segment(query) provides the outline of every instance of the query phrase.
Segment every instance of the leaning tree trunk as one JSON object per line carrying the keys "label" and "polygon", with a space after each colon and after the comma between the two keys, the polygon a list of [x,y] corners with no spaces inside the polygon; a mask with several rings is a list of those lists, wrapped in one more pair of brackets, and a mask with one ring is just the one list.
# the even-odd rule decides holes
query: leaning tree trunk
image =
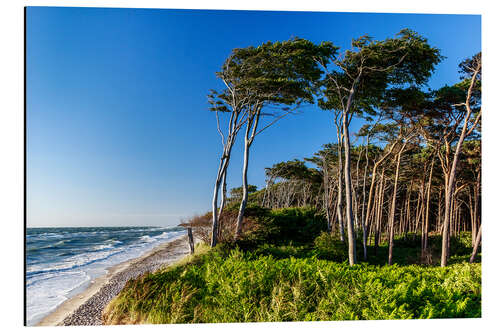
{"label": "leaning tree trunk", "polygon": [[393,248],[394,230],[394,225],[395,211],[397,192],[399,174],[400,168],[400,164],[401,156],[405,147],[406,143],[405,143],[399,152],[397,158],[396,172],[395,174],[394,187],[391,206],[389,221],[389,248],[388,261],[388,265],[392,265]]}
{"label": "leaning tree trunk", "polygon": [[445,174],[445,199],[444,216],[442,238],[441,266],[442,267],[447,266],[447,262],[450,254],[449,251],[449,243],[450,231],[452,215],[452,204],[455,181],[456,170],[456,166],[458,161],[458,157],[463,140],[462,135],[457,145],[451,169],[449,174]]}
{"label": "leaning tree trunk", "polygon": [[365,217],[366,189],[366,181],[368,165],[368,153],[369,137],[368,135],[367,141],[367,145],[365,149],[365,155],[366,159],[365,164],[363,178],[363,182],[362,191],[363,195],[362,204],[361,219],[363,234],[363,257],[365,262],[367,259],[367,223],[365,223]]}
{"label": "leaning tree trunk", "polygon": [[229,155],[224,155],[226,156],[222,157],[219,165],[216,181],[214,187],[212,202],[212,219],[211,242],[211,247],[215,247],[217,243],[218,227],[218,217],[217,210],[218,194],[224,174],[227,169],[227,167],[229,160]]}
{"label": "leaning tree trunk", "polygon": [[222,178],[222,194],[221,201],[219,209],[219,216],[221,215],[225,206],[227,198],[227,184],[226,180],[227,174],[227,166],[224,170],[224,172]]}
{"label": "leaning tree trunk", "polygon": [[[391,154],[393,150],[396,145],[397,141],[394,141],[389,150],[389,151],[384,154],[379,160],[375,162],[372,170],[372,174],[371,183],[368,195],[368,201],[366,209],[366,215],[364,221],[362,221],[363,225],[363,228],[367,228],[367,227],[369,220],[370,214],[367,212],[370,212],[372,204],[373,193],[375,185],[376,177],[377,173],[377,169],[382,162]],[[364,255],[365,261],[366,259],[366,241],[367,240],[363,239]]]}
{"label": "leaning tree trunk", "polygon": [[454,189],[456,172],[458,160],[465,137],[472,132],[477,125],[481,111],[478,114],[474,123],[469,130],[469,120],[472,114],[472,110],[470,106],[470,100],[472,95],[472,91],[475,84],[476,78],[479,73],[481,66],[479,66],[475,71],[471,79],[467,95],[465,104],[467,111],[463,124],[459,139],[456,146],[452,164],[448,174],[445,174],[445,180],[447,180],[445,190],[445,209],[443,231],[441,261],[441,267],[446,267],[449,255],[449,234],[451,214],[451,200]]}
{"label": "leaning tree trunk", "polygon": [[429,221],[430,196],[431,192],[431,188],[433,172],[434,164],[434,156],[431,163],[430,170],[430,171],[427,189],[426,207],[425,216],[425,221],[424,232],[422,236],[423,238],[422,254],[423,256],[426,250],[427,250],[428,244]]}
{"label": "leaning tree trunk", "polygon": [[385,189],[385,168],[382,168],[381,177],[379,184],[379,186],[376,205],[374,205],[374,210],[376,210],[375,219],[373,223],[375,227],[374,238],[374,252],[376,256],[377,255],[380,238],[381,225],[382,215],[382,209],[384,201]]}
{"label": "leaning tree trunk", "polygon": [[359,179],[359,169],[360,159],[360,155],[358,152],[358,157],[356,165],[356,181],[354,185],[353,183],[353,188],[352,190],[354,202],[354,214],[356,230],[359,230],[360,226],[359,217],[359,206],[358,199]]}
{"label": "leaning tree trunk", "polygon": [[342,188],[343,184],[342,179],[342,149],[343,137],[341,133],[341,129],[339,127],[336,122],[337,130],[337,139],[338,145],[337,143],[338,170],[337,195],[336,212],[339,229],[340,239],[343,243],[345,241],[345,237],[343,217],[342,210],[342,192],[343,194]]}
{"label": "leaning tree trunk", "polygon": [[241,234],[244,214],[246,207],[248,199],[248,173],[249,151],[255,137],[260,117],[260,107],[256,112],[253,117],[248,117],[247,125],[245,133],[244,150],[244,157],[242,175],[242,181],[243,193],[237,219],[235,235],[235,239],[239,238]]}
{"label": "leaning tree trunk", "polygon": [[359,226],[358,209],[358,203],[356,187],[351,182],[352,186],[352,190],[353,204],[353,213],[355,225],[355,231],[359,230],[360,224]]}
{"label": "leaning tree trunk", "polygon": [[[238,215],[235,235],[235,239],[238,239],[241,235],[244,212],[246,208],[248,197],[248,168],[249,146],[248,134],[245,138],[244,156],[242,176],[242,181],[243,193]],[[247,127],[247,134],[249,129]]]}
{"label": "leaning tree trunk", "polygon": [[213,247],[217,244],[217,240],[219,232],[217,205],[218,195],[220,188],[222,182],[223,184],[223,196],[220,209],[221,214],[224,207],[226,199],[226,176],[232,149],[234,142],[239,130],[238,120],[239,118],[239,112],[232,112],[229,123],[229,131],[226,143],[224,140],[224,136],[223,136],[219,126],[219,119],[217,116],[217,128],[222,137],[223,147],[223,151],[217,173],[216,181],[214,187],[212,202],[212,219],[211,242],[211,246]]}
{"label": "leaning tree trunk", "polygon": [[351,172],[350,166],[351,162],[350,147],[349,130],[347,122],[348,113],[344,113],[343,120],[343,128],[344,150],[345,157],[344,170],[345,193],[346,209],[346,220],[348,235],[348,248],[349,262],[351,266],[357,263],[356,256],[356,243],[354,230],[354,226],[352,206],[352,191],[351,176],[350,178]]}

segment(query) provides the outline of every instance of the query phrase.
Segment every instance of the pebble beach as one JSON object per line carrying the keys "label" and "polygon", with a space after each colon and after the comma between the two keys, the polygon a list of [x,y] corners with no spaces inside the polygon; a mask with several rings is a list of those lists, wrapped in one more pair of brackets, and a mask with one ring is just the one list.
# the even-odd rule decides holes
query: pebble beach
{"label": "pebble beach", "polygon": [[187,236],[184,236],[175,240],[161,244],[139,258],[133,259],[110,268],[105,276],[96,279],[92,281],[91,286],[81,293],[66,301],[53,312],[39,322],[37,326],[75,326],[102,325],[102,313],[107,304],[122,290],[126,282],[139,276],[147,272],[154,272],[161,268],[173,263],[181,259],[189,254],[189,247]]}

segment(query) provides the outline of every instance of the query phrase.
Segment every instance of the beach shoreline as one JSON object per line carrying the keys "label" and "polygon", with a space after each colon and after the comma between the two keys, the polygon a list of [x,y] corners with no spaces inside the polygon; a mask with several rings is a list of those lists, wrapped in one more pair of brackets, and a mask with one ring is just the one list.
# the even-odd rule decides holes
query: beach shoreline
{"label": "beach shoreline", "polygon": [[176,262],[189,254],[190,252],[187,235],[182,236],[169,240],[157,246],[139,257],[131,259],[111,267],[107,269],[107,273],[91,281],[89,287],[82,292],[70,298],[62,303],[53,311],[39,321],[35,326],[57,326],[102,325],[101,317],[102,311],[106,306],[121,290],[127,281],[148,272],[153,272],[161,268]]}

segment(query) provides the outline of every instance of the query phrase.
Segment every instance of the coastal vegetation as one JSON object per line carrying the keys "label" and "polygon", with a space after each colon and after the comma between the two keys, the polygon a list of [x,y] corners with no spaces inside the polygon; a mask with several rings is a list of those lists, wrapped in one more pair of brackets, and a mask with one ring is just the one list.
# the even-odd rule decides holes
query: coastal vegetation
{"label": "coastal vegetation", "polygon": [[145,324],[225,322],[287,321],[383,319],[456,318],[481,317],[481,263],[467,263],[470,250],[470,233],[463,232],[449,240],[454,253],[447,267],[439,267],[439,254],[440,236],[434,235],[429,236],[429,247],[434,255],[424,261],[419,257],[418,240],[414,240],[411,234],[406,237],[396,237],[394,242],[398,249],[392,266],[386,265],[384,259],[388,252],[388,244],[384,241],[379,244],[379,255],[373,254],[373,246],[368,247],[370,255],[367,261],[351,267],[347,260],[348,250],[346,244],[327,231],[326,220],[312,208],[287,208],[254,212],[254,231],[235,243],[220,243],[213,249],[201,242],[194,254],[176,265],[129,281],[121,292],[105,309],[103,322],[107,324]]}
{"label": "coastal vegetation", "polygon": [[[247,48],[234,49],[217,74],[225,89],[209,93],[210,110],[215,113],[222,149],[213,194],[211,211],[184,222],[203,242],[186,261],[130,281],[105,310],[104,322],[110,324],[387,319],[481,317],[481,53],[460,62],[461,81],[432,90],[425,86],[443,57],[440,50],[414,31],[404,29],[394,37],[378,41],[365,35],[353,40],[350,49],[343,50],[329,42],[317,44],[299,38]],[[320,109],[331,114],[334,126],[332,140],[303,158],[279,162],[265,169],[266,186],[260,189],[248,183],[250,149],[257,135],[306,104],[317,104]],[[232,149],[242,129],[243,135],[242,183],[228,194],[226,180]],[[351,122],[355,118],[364,124],[355,133],[351,133]]]}

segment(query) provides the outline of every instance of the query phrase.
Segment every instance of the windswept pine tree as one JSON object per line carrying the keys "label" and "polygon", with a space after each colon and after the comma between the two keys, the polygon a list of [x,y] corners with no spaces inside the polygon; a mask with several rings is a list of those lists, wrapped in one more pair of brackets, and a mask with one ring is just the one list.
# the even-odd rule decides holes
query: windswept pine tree
{"label": "windswept pine tree", "polygon": [[[324,63],[336,52],[336,48],[330,43],[324,43],[318,46],[311,42],[303,39],[296,38],[284,42],[266,43],[259,46],[233,50],[228,66],[233,70],[235,80],[244,88],[248,114],[246,120],[244,135],[244,152],[242,174],[242,185],[243,189],[242,198],[236,224],[235,238],[239,237],[241,233],[243,218],[248,198],[248,164],[250,156],[250,149],[257,135],[258,135],[284,117],[292,113],[304,103],[313,103],[318,81],[322,75],[322,71],[314,59],[321,59]],[[267,123],[264,119],[270,119]]]}
{"label": "windswept pine tree", "polygon": [[[217,209],[219,192],[222,184],[223,188],[222,199],[220,205],[220,213],[224,208],[226,200],[226,178],[232,150],[237,136],[240,130],[245,123],[249,113],[249,102],[246,95],[246,90],[236,75],[234,66],[230,66],[232,59],[232,54],[225,62],[221,71],[216,73],[217,77],[224,83],[225,87],[221,92],[212,90],[208,96],[209,102],[211,106],[210,110],[215,112],[217,123],[217,130],[221,138],[222,150],[212,197],[212,220],[211,243],[212,248],[217,244],[218,224],[218,213]],[[227,135],[225,135],[221,127],[220,112],[223,116],[229,114],[229,118],[226,127]]]}

